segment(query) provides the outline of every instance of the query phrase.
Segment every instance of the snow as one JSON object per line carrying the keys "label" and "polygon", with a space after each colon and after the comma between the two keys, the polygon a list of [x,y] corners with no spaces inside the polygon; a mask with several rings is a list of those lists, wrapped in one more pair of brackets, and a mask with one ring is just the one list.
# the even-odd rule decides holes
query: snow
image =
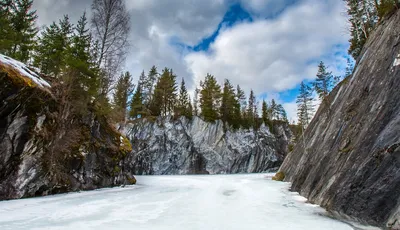
{"label": "snow", "polygon": [[39,86],[43,88],[46,87],[51,87],[50,84],[40,77],[37,74],[30,70],[29,69],[25,64],[21,62],[6,56],[0,54],[0,63],[11,66],[12,67],[15,69],[22,75],[29,78],[35,83]]}
{"label": "snow", "polygon": [[393,66],[393,67],[398,66],[400,65],[400,54],[398,54],[394,61]]}
{"label": "snow", "polygon": [[182,229],[265,229],[271,230],[290,229],[327,229],[340,230],[353,229],[350,225],[344,223],[325,216],[325,211],[320,207],[306,203],[306,199],[293,192],[288,192],[289,184],[270,180],[272,174],[243,174],[241,175],[183,176],[138,176],[138,185],[109,189],[36,198],[0,202],[0,229],[4,230],[33,229],[56,229],[60,230],[69,229],[93,229],[97,230],[108,229],[133,229],[137,230]]}

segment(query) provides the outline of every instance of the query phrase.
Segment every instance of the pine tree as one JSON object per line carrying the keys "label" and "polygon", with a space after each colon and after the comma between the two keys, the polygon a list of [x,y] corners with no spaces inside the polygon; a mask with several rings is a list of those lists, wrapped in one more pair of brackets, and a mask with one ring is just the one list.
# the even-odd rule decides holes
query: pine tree
{"label": "pine tree", "polygon": [[157,116],[161,115],[165,116],[172,113],[174,109],[176,98],[176,88],[177,90],[176,81],[176,77],[171,69],[165,68],[162,73],[156,85],[153,98],[151,103],[150,110],[152,115]]}
{"label": "pine tree", "polygon": [[225,79],[224,84],[220,109],[220,113],[221,119],[224,123],[235,126],[235,107],[237,104],[236,99],[235,90],[231,83],[230,84],[229,80]]}
{"label": "pine tree", "polygon": [[188,118],[191,118],[192,116],[192,110],[190,101],[188,93],[186,88],[184,79],[182,77],[179,94],[175,111],[175,115],[178,117],[179,116],[184,116]]}
{"label": "pine tree", "polygon": [[14,42],[15,32],[12,27],[12,7],[13,1],[11,0],[1,0],[0,3],[0,53],[8,54],[12,49]]}
{"label": "pine tree", "polygon": [[278,104],[277,107],[278,116],[278,120],[282,121],[286,121],[287,123],[287,114],[282,104]]}
{"label": "pine tree", "polygon": [[351,74],[352,76],[352,74],[354,67],[354,66],[351,61],[350,58],[347,58],[347,64],[346,69],[345,78],[349,77]]}
{"label": "pine tree", "polygon": [[269,114],[268,110],[269,110],[268,106],[265,100],[263,100],[262,105],[262,119],[265,124],[267,124],[269,121]]}
{"label": "pine tree", "polygon": [[312,118],[312,115],[314,111],[313,99],[312,94],[312,88],[304,83],[303,81],[300,85],[300,89],[299,94],[296,101],[298,109],[297,108],[297,112],[299,120],[299,124],[305,127],[309,124]]}
{"label": "pine tree", "polygon": [[124,121],[126,117],[127,114],[128,100],[129,95],[132,93],[134,86],[131,81],[131,75],[129,72],[125,72],[127,73],[121,75],[118,80],[114,94],[114,104],[115,108],[118,118],[119,121]]}
{"label": "pine tree", "polygon": [[275,120],[273,119],[279,120],[279,116],[278,105],[275,101],[274,99],[271,100],[270,111],[269,111],[271,118],[271,120]]}
{"label": "pine tree", "polygon": [[[72,39],[72,25],[69,21],[69,18],[66,14],[63,19],[59,21],[58,26],[54,21],[53,24],[46,28],[39,40],[39,44],[37,50],[34,60],[35,65],[41,68],[42,72],[45,74],[53,75],[54,77],[58,77],[66,65],[67,59],[68,51],[73,52],[70,50]],[[77,52],[71,55],[77,55],[78,49],[74,47],[74,51]],[[77,58],[77,57],[72,57],[72,59]],[[78,58],[84,58],[83,56]],[[83,60],[84,62],[87,60]]]}
{"label": "pine tree", "polygon": [[[27,62],[30,58],[31,53],[35,45],[35,37],[38,31],[35,24],[37,17],[35,10],[31,10],[33,2],[33,0],[15,0],[15,2],[11,3],[11,8],[12,14],[10,15],[11,23],[13,39],[12,49],[5,53],[12,57],[23,62]],[[6,1],[6,5],[9,5],[10,1]]]}
{"label": "pine tree", "polygon": [[240,128],[240,126],[243,126],[243,122],[245,119],[246,103],[247,105],[246,99],[245,92],[241,89],[239,85],[237,85],[236,90],[235,97],[234,116],[234,128]]}
{"label": "pine tree", "polygon": [[207,74],[207,75],[204,82],[200,82],[201,87],[200,96],[200,101],[201,115],[204,119],[205,121],[214,122],[217,118],[218,120],[219,115],[218,113],[220,104],[221,96],[221,89],[214,76]]}
{"label": "pine tree", "polygon": [[347,3],[348,7],[347,12],[349,16],[350,28],[350,33],[351,35],[349,52],[353,57],[356,60],[359,56],[363,47],[371,32],[377,24],[379,17],[378,13],[379,9],[379,4],[377,0],[343,0]]}
{"label": "pine tree", "polygon": [[324,63],[321,61],[318,67],[318,71],[316,75],[317,78],[316,79],[314,85],[315,89],[319,96],[321,100],[324,100],[328,95],[332,87],[332,73],[327,71],[327,69]]}
{"label": "pine tree", "polygon": [[256,99],[253,90],[251,90],[248,102],[247,113],[248,123],[249,127],[254,127],[256,123],[255,117],[256,117],[255,111],[254,111],[256,107]]}
{"label": "pine tree", "polygon": [[157,68],[154,66],[153,65],[143,82],[144,100],[144,104],[147,106],[149,106],[150,102],[151,102],[155,84],[158,76]]}
{"label": "pine tree", "polygon": [[131,101],[130,108],[130,117],[134,119],[139,118],[141,118],[143,114],[143,108],[144,108],[142,96],[142,91],[140,83],[140,81],[137,86],[136,90]]}

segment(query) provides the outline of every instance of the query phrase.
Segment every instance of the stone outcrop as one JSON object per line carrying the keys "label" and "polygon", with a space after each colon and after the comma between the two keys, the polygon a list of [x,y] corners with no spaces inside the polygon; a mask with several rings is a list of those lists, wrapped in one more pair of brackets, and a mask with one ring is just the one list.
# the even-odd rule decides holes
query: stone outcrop
{"label": "stone outcrop", "polygon": [[312,202],[319,204],[336,214],[369,224],[394,229],[400,229],[400,59],[400,11],[397,11],[378,26],[365,45],[353,75],[341,82],[323,102],[313,120],[305,132],[305,147],[301,141],[295,146],[294,151],[288,155],[280,169],[286,176],[286,180],[292,182],[292,189],[298,191]]}
{"label": "stone outcrop", "polygon": [[123,184],[130,184],[135,182],[134,177],[128,172],[124,170],[123,163],[125,157],[131,150],[129,141],[108,124],[104,118],[91,114],[84,119],[71,119],[68,126],[61,126],[58,118],[68,116],[59,112],[60,102],[54,95],[51,81],[45,81],[43,77],[16,60],[0,55],[0,191],[0,200],[37,196],[81,190],[86,190]]}
{"label": "stone outcrop", "polygon": [[131,140],[133,151],[126,159],[127,166],[136,174],[156,174],[160,175],[169,174],[209,174],[232,173],[250,173],[263,172],[275,169],[280,166],[286,154],[292,135],[287,123],[276,121],[273,127],[274,133],[270,132],[269,128],[263,125],[259,130],[236,130],[225,129],[221,120],[214,123],[205,122],[200,117],[195,117],[191,120],[182,117],[175,120],[170,117],[160,118],[153,122],[142,120],[120,127],[121,132]]}

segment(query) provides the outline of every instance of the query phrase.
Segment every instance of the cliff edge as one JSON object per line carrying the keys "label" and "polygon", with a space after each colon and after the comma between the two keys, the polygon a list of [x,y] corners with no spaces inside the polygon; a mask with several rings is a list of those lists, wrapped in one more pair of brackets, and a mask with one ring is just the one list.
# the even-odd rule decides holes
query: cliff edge
{"label": "cliff edge", "polygon": [[361,57],[352,75],[339,84],[323,102],[313,120],[305,132],[305,147],[300,140],[293,152],[289,153],[280,170],[286,174],[286,180],[292,182],[292,190],[298,191],[312,202],[319,204],[332,212],[368,224],[400,230],[400,58],[400,10],[380,23],[367,42],[362,52]]}

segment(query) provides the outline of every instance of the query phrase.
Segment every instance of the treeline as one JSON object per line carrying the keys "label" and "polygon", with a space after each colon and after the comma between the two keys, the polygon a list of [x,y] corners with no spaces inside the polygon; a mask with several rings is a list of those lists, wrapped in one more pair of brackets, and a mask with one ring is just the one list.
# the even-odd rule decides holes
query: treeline
{"label": "treeline", "polygon": [[345,78],[349,77],[352,73],[354,67],[350,59],[347,59],[347,65],[344,77],[338,76],[333,76],[332,72],[328,70],[325,64],[321,61],[318,66],[318,71],[315,80],[309,84],[307,84],[303,81],[300,85],[299,93],[296,100],[297,106],[298,124],[303,127],[307,127],[311,121],[314,115],[315,110],[315,106],[313,93],[316,92],[318,96],[322,103],[329,103],[326,99],[332,89],[341,81]]}
{"label": "treeline", "polygon": [[[32,8],[33,0],[0,0],[0,52],[26,63],[39,68],[42,73],[55,79],[52,85],[57,97],[62,105],[60,111],[60,119],[73,119],[73,117],[82,117],[94,112],[98,115],[105,115],[115,121],[124,121],[131,119],[172,115],[176,117],[183,116],[190,118],[194,116],[201,116],[205,121],[213,122],[219,118],[226,124],[234,128],[258,128],[263,122],[269,125],[272,120],[287,120],[285,111],[282,106],[273,100],[269,103],[263,101],[261,111],[259,111],[259,104],[253,91],[251,91],[248,100],[244,91],[238,86],[234,87],[227,79],[221,87],[214,76],[208,74],[195,92],[194,98],[190,98],[183,77],[178,85],[176,75],[170,68],[164,68],[160,73],[154,65],[148,73],[142,72],[137,83],[132,84],[132,76],[129,72],[121,73],[121,66],[125,58],[128,45],[128,34],[130,29],[128,13],[123,0],[93,0],[90,20],[84,11],[77,23],[72,23],[68,15],[64,15],[58,22],[54,22],[40,31],[37,27],[36,22],[38,16]],[[61,116],[67,113],[71,116]]]}
{"label": "treeline", "polygon": [[[205,121],[212,122],[220,119],[227,125],[233,128],[259,128],[262,123],[269,125],[272,120],[278,120],[287,121],[287,115],[282,105],[277,103],[273,100],[269,103],[262,101],[262,108],[259,112],[259,104],[252,89],[247,100],[245,93],[238,84],[235,88],[229,80],[225,80],[223,86],[219,85],[215,77],[209,74],[206,75],[204,80],[200,82],[200,87],[195,90],[193,99],[191,99],[188,92],[183,77],[179,85],[178,85],[176,76],[171,69],[165,68],[159,73],[154,65],[147,74],[143,71],[140,76],[135,91],[132,90],[133,84],[123,80],[125,76],[121,76],[114,97],[116,102],[120,101],[123,103],[115,103],[121,110],[121,115],[126,114],[129,106],[129,117],[132,119],[172,115],[176,117],[184,116],[190,119],[194,116],[201,116]],[[130,98],[128,92],[134,92]],[[118,99],[124,97],[123,101]]]}
{"label": "treeline", "polygon": [[349,16],[351,38],[350,41],[349,54],[352,55],[354,59],[358,58],[365,43],[371,33],[381,19],[395,10],[400,8],[400,0],[343,0],[347,3],[348,8],[347,12]]}
{"label": "treeline", "polygon": [[35,23],[38,17],[35,10],[32,10],[33,0],[0,0],[0,52],[21,61],[39,68],[42,73],[53,78],[53,90],[65,111],[59,111],[74,116],[84,115],[90,112],[94,112],[98,115],[110,115],[113,109],[109,96],[116,86],[115,79],[118,77],[128,44],[127,40],[130,27],[129,23],[130,19],[123,0],[93,0],[91,11],[92,18],[88,19],[85,11],[75,25],[66,14],[58,22],[54,22],[40,31]]}

